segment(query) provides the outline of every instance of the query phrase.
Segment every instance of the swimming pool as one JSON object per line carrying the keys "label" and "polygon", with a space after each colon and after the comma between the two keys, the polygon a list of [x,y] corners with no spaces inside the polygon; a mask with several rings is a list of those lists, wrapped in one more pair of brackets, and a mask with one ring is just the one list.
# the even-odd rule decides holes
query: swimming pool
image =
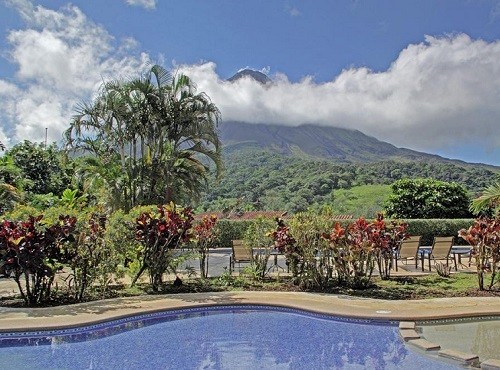
{"label": "swimming pool", "polygon": [[460,367],[449,363],[437,361],[409,350],[399,336],[397,322],[376,322],[368,320],[333,318],[327,315],[317,314],[295,309],[288,309],[269,306],[216,306],[210,307],[185,309],[141,315],[80,328],[34,332],[0,334],[0,368],[5,369],[236,369],[425,369],[451,369]]}

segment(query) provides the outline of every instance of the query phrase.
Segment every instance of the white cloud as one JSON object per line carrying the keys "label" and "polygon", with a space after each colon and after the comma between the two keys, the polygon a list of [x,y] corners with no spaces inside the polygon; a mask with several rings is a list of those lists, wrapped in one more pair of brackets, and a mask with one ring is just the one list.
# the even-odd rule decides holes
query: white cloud
{"label": "white cloud", "polygon": [[[4,133],[9,135],[14,142],[25,139],[39,141],[45,134],[45,128],[48,127],[49,141],[60,141],[62,132],[68,125],[77,104],[89,99],[104,79],[135,75],[149,63],[149,55],[134,53],[137,42],[129,37],[118,44],[104,28],[90,21],[77,7],[70,5],[56,11],[33,5],[27,0],[9,0],[9,5],[17,9],[28,25],[25,29],[11,30],[6,37],[10,45],[9,55],[11,62],[18,67],[15,79],[16,85],[0,81],[2,100],[0,104],[0,115]],[[2,89],[2,84],[9,88]]]}
{"label": "white cloud", "polygon": [[492,4],[492,7],[490,11],[490,21],[493,22],[494,22],[500,18],[500,1],[496,0],[497,1]]}
{"label": "white cloud", "polygon": [[286,12],[291,16],[294,17],[300,16],[301,14],[300,10],[295,7],[289,5],[285,7]]}
{"label": "white cloud", "polygon": [[141,6],[147,9],[155,9],[156,7],[156,0],[126,0],[126,3],[133,6]]}
{"label": "white cloud", "polygon": [[490,43],[480,40],[473,40],[465,33],[441,38],[427,37],[424,43],[412,45],[403,50],[387,71],[376,73],[364,68],[346,69],[333,80],[325,83],[316,83],[310,76],[297,83],[292,83],[283,75],[276,75],[274,85],[264,87],[253,81],[246,79],[231,83],[222,81],[216,73],[216,65],[212,63],[178,67],[196,81],[199,91],[205,91],[219,107],[225,121],[237,120],[257,123],[262,122],[295,125],[310,123],[357,129],[363,132],[394,144],[419,150],[434,150],[480,142],[487,148],[494,149],[500,147],[500,133],[498,126],[500,119],[500,41]]}

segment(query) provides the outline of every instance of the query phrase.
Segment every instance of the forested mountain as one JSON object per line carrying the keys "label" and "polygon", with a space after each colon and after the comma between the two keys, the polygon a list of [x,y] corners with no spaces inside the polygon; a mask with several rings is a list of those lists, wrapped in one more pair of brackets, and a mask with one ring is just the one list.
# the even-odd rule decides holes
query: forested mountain
{"label": "forested mountain", "polygon": [[480,164],[473,164],[400,148],[368,136],[358,131],[309,125],[290,127],[229,122],[221,125],[220,136],[224,146],[225,176],[218,182],[212,180],[203,200],[199,206],[200,210],[219,211],[223,209],[300,211],[312,206],[332,205],[335,198],[335,190],[346,189],[359,185],[382,184],[388,185],[401,178],[433,178],[438,180],[461,183],[474,195],[498,179],[499,168]]}
{"label": "forested mountain", "polygon": [[248,147],[263,148],[285,155],[299,155],[305,157],[334,160],[336,162],[354,162],[358,163],[375,162],[390,160],[406,162],[413,161],[438,162],[454,163],[458,165],[470,165],[464,161],[452,160],[435,155],[397,147],[389,143],[381,141],[356,130],[305,124],[297,126],[291,126],[267,124],[255,124],[230,121],[220,124],[220,137],[225,147],[228,152],[238,151]]}

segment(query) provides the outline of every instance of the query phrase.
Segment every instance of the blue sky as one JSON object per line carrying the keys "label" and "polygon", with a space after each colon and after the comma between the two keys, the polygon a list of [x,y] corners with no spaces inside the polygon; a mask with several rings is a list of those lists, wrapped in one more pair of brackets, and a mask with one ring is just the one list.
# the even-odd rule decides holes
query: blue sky
{"label": "blue sky", "polygon": [[[500,1],[486,0],[350,1],[208,0],[158,1],[152,0],[61,1],[0,0],[0,140],[11,145],[22,139],[42,140],[47,126],[50,140],[59,141],[78,102],[90,100],[103,79],[128,77],[155,63],[191,75],[200,90],[206,92],[219,107],[225,121],[267,122],[293,125],[311,123],[357,129],[395,145],[468,161],[500,164]],[[275,82],[266,89],[250,80],[231,84],[224,81],[245,66],[266,72]]]}

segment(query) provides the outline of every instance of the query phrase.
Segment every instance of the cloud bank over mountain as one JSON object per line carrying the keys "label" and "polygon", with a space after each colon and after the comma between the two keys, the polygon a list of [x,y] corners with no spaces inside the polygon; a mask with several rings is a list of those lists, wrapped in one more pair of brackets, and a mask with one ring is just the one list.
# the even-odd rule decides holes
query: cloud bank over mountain
{"label": "cloud bank over mountain", "polygon": [[438,38],[427,36],[424,43],[409,46],[402,51],[387,71],[373,72],[366,68],[356,68],[346,69],[332,81],[324,83],[315,83],[312,77],[305,77],[301,82],[289,82],[286,76],[278,73],[274,77],[275,83],[271,86],[264,86],[249,79],[228,83],[219,78],[214,63],[186,66],[178,66],[180,70],[192,76],[200,91],[206,91],[220,108],[224,119],[258,123],[280,123],[294,125],[309,123],[356,129],[400,146],[428,150],[481,140],[483,145],[492,149],[500,147],[500,103],[500,42],[488,43],[481,40],[474,40],[464,34]]}
{"label": "cloud bank over mountain", "polygon": [[[187,74],[197,83],[198,91],[207,93],[222,112],[223,120],[294,125],[308,123],[356,129],[397,146],[425,151],[436,152],[455,147],[474,148],[500,154],[500,41],[487,42],[462,33],[438,37],[426,36],[425,42],[407,45],[387,70],[375,72],[367,68],[347,68],[329,82],[316,82],[313,77],[306,76],[300,81],[290,81],[285,74],[278,72],[271,75],[273,83],[264,86],[250,79],[242,79],[231,83],[217,73],[217,63],[210,61],[192,65],[175,65],[173,69]],[[9,5],[25,20],[25,28],[10,30],[6,37],[8,49],[2,50],[16,70],[11,79],[0,79],[0,141],[11,145],[23,139],[41,141],[48,126],[49,140],[59,141],[79,102],[90,100],[104,80],[131,77],[144,70],[156,59],[145,52],[141,52],[139,43],[133,38],[117,39],[102,26],[93,22],[77,6],[67,5],[57,11],[34,5],[26,0],[8,0]],[[156,4],[152,1],[133,2],[128,3]]]}

